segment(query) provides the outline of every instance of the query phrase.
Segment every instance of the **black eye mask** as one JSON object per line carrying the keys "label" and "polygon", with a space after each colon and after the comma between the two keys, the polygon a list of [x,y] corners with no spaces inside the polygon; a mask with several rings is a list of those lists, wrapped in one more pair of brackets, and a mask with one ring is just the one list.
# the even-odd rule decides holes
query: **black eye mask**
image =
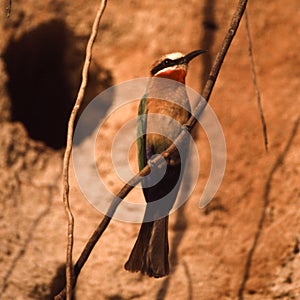
{"label": "black eye mask", "polygon": [[164,69],[165,68],[177,65],[184,64],[186,63],[185,57],[183,57],[173,60],[169,58],[167,58],[165,59],[151,70],[151,75],[153,76],[158,72]]}

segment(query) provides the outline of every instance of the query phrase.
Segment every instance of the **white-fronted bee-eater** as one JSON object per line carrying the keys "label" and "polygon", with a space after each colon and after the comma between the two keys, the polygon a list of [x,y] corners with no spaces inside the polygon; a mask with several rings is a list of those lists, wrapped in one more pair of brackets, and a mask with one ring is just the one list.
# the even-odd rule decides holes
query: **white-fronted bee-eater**
{"label": "white-fronted bee-eater", "polygon": [[[194,58],[207,51],[197,50],[185,55],[178,52],[166,55],[157,61],[151,71],[151,78],[146,92],[139,105],[138,118],[138,137],[137,141],[139,170],[141,170],[153,156],[161,153],[168,148],[180,133],[183,125],[187,122],[190,116],[190,105],[185,86],[185,81],[189,62]],[[137,272],[158,278],[169,274],[168,214],[173,206],[177,197],[188,150],[188,144],[180,146],[168,160],[164,173],[157,181],[160,172],[151,169],[151,173],[142,180],[143,192],[147,205],[143,223],[142,223],[138,237],[128,260],[125,265],[125,269],[132,272]],[[150,206],[155,202],[160,200],[161,204],[155,207]],[[171,80],[156,80],[160,78]]]}

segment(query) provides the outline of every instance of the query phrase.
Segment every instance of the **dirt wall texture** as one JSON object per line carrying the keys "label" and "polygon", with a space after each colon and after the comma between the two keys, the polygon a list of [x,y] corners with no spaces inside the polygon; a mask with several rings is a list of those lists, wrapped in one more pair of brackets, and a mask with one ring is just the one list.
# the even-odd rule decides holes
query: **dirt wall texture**
{"label": "dirt wall texture", "polygon": [[[223,129],[227,147],[227,162],[225,175],[220,188],[209,206],[199,210],[198,203],[210,169],[210,148],[200,127],[196,133],[201,162],[201,170],[195,190],[186,204],[170,216],[170,251],[171,273],[167,278],[155,279],[126,272],[123,267],[136,238],[140,225],[113,221],[94,250],[79,278],[74,299],[204,299],[208,300],[231,299],[245,300],[300,299],[300,185],[300,142],[299,25],[299,3],[295,0],[274,2],[249,1],[248,12],[254,62],[268,129],[269,150],[265,153],[255,90],[252,79],[244,19],[225,59],[210,101]],[[66,123],[79,85],[86,44],[98,3],[91,1],[24,1],[14,0],[10,19],[5,18],[4,4],[0,21],[0,175],[0,299],[51,299],[63,285],[67,225],[61,195],[61,165],[66,136]],[[187,80],[189,86],[200,92],[207,78],[209,70],[226,32],[237,1],[146,1],[108,1],[94,49],[85,104],[104,89],[125,80],[147,76],[154,61],[163,54],[176,51],[187,53],[198,48],[208,49],[208,53],[191,64]],[[86,201],[78,186],[72,168],[70,197],[75,219],[75,234],[74,257],[77,258],[102,215]],[[123,185],[115,176],[108,160],[111,137],[122,125],[122,120],[130,119],[138,112],[134,107],[125,114],[113,115],[103,135],[97,157],[101,171],[114,192]],[[132,193],[131,200],[140,195]],[[103,113],[109,110],[108,103]]]}

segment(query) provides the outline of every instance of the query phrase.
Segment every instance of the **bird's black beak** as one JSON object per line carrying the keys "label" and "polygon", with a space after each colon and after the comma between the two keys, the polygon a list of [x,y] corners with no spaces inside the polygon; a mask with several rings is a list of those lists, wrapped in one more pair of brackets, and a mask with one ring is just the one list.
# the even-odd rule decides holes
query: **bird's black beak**
{"label": "bird's black beak", "polygon": [[199,55],[204,53],[208,51],[206,50],[197,50],[193,51],[190,53],[184,56],[184,60],[187,65],[191,60]]}

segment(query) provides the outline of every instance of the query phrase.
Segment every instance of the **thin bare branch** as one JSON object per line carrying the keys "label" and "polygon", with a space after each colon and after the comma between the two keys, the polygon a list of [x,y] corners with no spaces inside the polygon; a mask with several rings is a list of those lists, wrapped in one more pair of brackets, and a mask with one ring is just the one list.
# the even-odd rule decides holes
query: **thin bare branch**
{"label": "thin bare branch", "polygon": [[260,92],[257,82],[257,78],[256,73],[254,59],[253,60],[252,42],[251,38],[250,31],[248,16],[247,11],[245,13],[245,22],[246,32],[248,44],[248,53],[250,62],[252,77],[252,79],[256,94],[258,107],[261,121],[263,130],[264,142],[265,150],[268,151],[268,144],[267,127],[263,111]]}
{"label": "thin bare branch", "polygon": [[92,48],[97,35],[99,25],[101,17],[102,16],[106,6],[106,1],[102,0],[96,16],[94,21],[90,37],[87,44],[86,51],[86,55],[84,64],[82,72],[82,79],[76,101],[71,113],[68,124],[67,142],[63,162],[63,201],[68,220],[68,234],[67,243],[66,266],[66,294],[67,300],[71,300],[72,296],[72,291],[74,272],[72,260],[73,244],[74,218],[71,210],[69,198],[69,170],[70,158],[72,150],[72,146],[75,120],[79,109],[83,100],[88,80],[88,72],[91,61],[92,53]]}
{"label": "thin bare branch", "polygon": [[[247,4],[247,0],[240,0],[237,5],[236,11],[233,16],[228,30],[226,34],[220,49],[219,50],[216,57],[211,69],[208,79],[205,85],[203,90],[202,95],[206,100],[208,102],[210,98],[215,83],[227,52],[236,33],[240,22],[246,8]],[[204,109],[201,105],[198,105],[195,110],[194,115],[188,120],[187,125],[190,129],[194,126],[198,118]]]}
{"label": "thin bare branch", "polygon": [[[235,35],[247,4],[247,0],[239,0],[236,10],[231,21],[230,26],[219,51],[216,58],[203,91],[202,95],[206,100],[208,102],[221,67],[228,50]],[[109,224],[112,217],[104,216],[101,222],[96,229],[86,245],[77,262],[74,269],[75,272],[72,284],[74,288],[79,274],[94,247]],[[144,168],[126,184],[114,198],[108,211],[107,215],[112,216],[118,206],[121,202],[137,184],[141,181],[141,177],[146,176],[150,171],[149,164]],[[188,121],[184,129],[176,139],[172,145],[162,153],[162,157],[167,158],[176,151],[176,146],[184,139],[187,132],[192,130],[197,121],[197,119],[203,111],[206,106],[199,102],[195,109],[194,115]],[[65,299],[65,289],[54,299]],[[160,156],[156,156],[157,159],[151,162],[152,166],[154,164],[158,165],[160,162]]]}
{"label": "thin bare branch", "polygon": [[[74,275],[72,283],[72,287],[74,288],[79,274],[82,268],[86,262],[94,247],[106,229],[109,224],[111,220],[110,215],[113,215],[116,209],[120,203],[129,193],[141,180],[141,178],[149,174],[150,172],[150,168],[148,165],[142,170],[127,183],[114,198],[107,213],[103,218],[101,222],[93,233],[81,254],[74,267]],[[63,289],[55,298],[55,300],[61,300],[65,299],[66,293],[66,289]],[[157,156],[158,160],[161,157]],[[157,164],[157,158],[155,162]]]}

